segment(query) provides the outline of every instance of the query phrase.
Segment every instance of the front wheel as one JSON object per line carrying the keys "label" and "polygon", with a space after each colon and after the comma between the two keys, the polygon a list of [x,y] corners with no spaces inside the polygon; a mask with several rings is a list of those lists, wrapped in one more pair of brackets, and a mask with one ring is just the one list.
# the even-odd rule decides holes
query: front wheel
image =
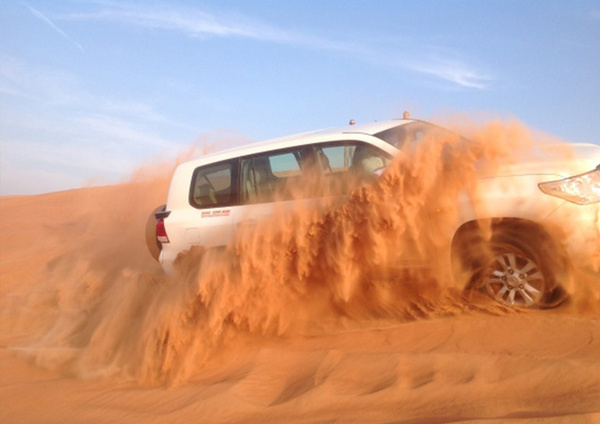
{"label": "front wheel", "polygon": [[491,221],[491,237],[485,237],[479,225],[474,222],[463,228],[454,240],[452,249],[455,278],[466,282],[465,290],[469,293],[482,293],[493,299],[502,305],[513,308],[547,308],[557,306],[565,300],[566,296],[562,283],[568,279],[568,262],[561,246],[540,225],[507,219]]}
{"label": "front wheel", "polygon": [[531,257],[512,246],[496,246],[493,250],[493,256],[473,283],[476,288],[482,291],[490,297],[502,304],[511,307],[523,307],[528,308],[540,306],[545,298],[548,291],[548,285],[547,280],[543,273],[538,259]]}

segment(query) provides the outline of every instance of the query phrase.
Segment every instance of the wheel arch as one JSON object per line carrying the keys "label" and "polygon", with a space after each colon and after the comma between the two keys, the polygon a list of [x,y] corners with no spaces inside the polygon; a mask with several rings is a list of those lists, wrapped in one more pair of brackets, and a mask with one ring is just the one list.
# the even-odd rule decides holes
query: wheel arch
{"label": "wheel arch", "polygon": [[565,249],[559,240],[561,235],[556,233],[541,223],[531,220],[522,218],[504,217],[473,220],[463,223],[454,234],[451,245],[451,263],[454,279],[462,288],[470,289],[477,270],[481,268],[489,257],[489,246],[496,242],[508,243],[530,252],[536,255],[552,283],[551,298],[557,297],[559,291],[561,296],[571,277],[571,264]]}

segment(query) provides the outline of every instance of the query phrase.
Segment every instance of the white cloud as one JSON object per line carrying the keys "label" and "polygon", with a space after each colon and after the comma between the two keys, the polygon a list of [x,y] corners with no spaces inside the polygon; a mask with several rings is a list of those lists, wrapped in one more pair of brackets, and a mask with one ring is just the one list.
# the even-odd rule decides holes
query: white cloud
{"label": "white cloud", "polygon": [[14,107],[14,100],[22,99],[29,105],[48,106],[67,108],[75,108],[80,114],[90,110],[90,114],[117,115],[135,121],[157,122],[174,127],[188,127],[176,122],[157,112],[152,105],[139,101],[126,100],[88,93],[84,89],[78,78],[74,75],[65,71],[36,66],[22,61],[11,56],[0,53],[0,94],[10,97],[15,97],[11,103]]}
{"label": "white cloud", "polygon": [[[2,149],[2,170],[1,193],[15,192],[18,182],[28,175],[30,181],[45,181],[42,191],[68,188],[87,180],[91,174],[113,175],[129,173],[139,161],[166,152],[172,153],[179,150],[177,142],[163,137],[158,128],[166,134],[164,123],[171,129],[184,126],[161,114],[152,104],[137,100],[109,97],[105,92],[98,95],[85,89],[83,77],[61,69],[43,67],[0,53],[0,141]],[[453,86],[480,89],[488,88],[493,80],[455,52],[415,43],[398,43],[394,40],[380,40],[372,43],[362,40],[338,41],[298,31],[278,28],[243,15],[231,13],[210,13],[194,8],[104,2],[91,4],[92,12],[64,15],[51,15],[26,6],[34,16],[70,42],[82,48],[57,25],[66,20],[86,22],[91,20],[131,26],[156,31],[168,31],[199,39],[213,37],[243,38],[268,43],[274,43],[334,53],[379,67],[405,71],[411,70],[449,82]],[[37,189],[33,186],[22,193]]]}
{"label": "white cloud", "polygon": [[37,67],[6,55],[0,55],[0,142],[2,169],[0,187],[0,194],[19,193],[23,194],[66,189],[83,184],[92,176],[106,177],[114,179],[125,176],[132,171],[137,163],[165,152],[173,153],[179,150],[179,145],[153,131],[157,123],[173,127],[177,125],[155,111],[151,106],[141,102],[134,102],[93,95],[84,91],[76,79],[68,73]]}
{"label": "white cloud", "polygon": [[81,128],[86,128],[87,132],[86,139],[91,140],[105,140],[115,145],[126,143],[128,148],[147,149],[154,151],[158,149],[174,149],[176,144],[149,131],[140,129],[138,125],[113,116],[98,114],[92,114],[76,118],[76,124]]}
{"label": "white cloud", "polygon": [[[477,89],[486,89],[493,79],[466,62],[451,57],[432,61],[425,58],[426,52],[430,50],[430,46],[412,44],[408,48],[397,47],[380,51],[362,42],[337,41],[302,32],[281,29],[237,13],[212,14],[196,8],[187,8],[168,6],[156,6],[121,3],[108,3],[98,11],[65,15],[60,19],[79,20],[94,20],[110,22],[155,30],[175,31],[190,37],[206,38],[211,37],[231,37],[253,39],[259,41],[337,52],[365,62],[387,66],[391,63],[403,69],[409,69],[433,76],[462,87]],[[401,59],[393,59],[392,54]],[[438,47],[438,52],[445,50]]]}
{"label": "white cloud", "polygon": [[41,101],[47,104],[71,104],[79,100],[81,92],[78,79],[73,75],[67,72],[61,70],[35,67],[16,58],[5,54],[0,53],[0,92],[9,95]]}
{"label": "white cloud", "polygon": [[493,79],[479,71],[462,63],[445,60],[433,60],[428,63],[415,64],[411,66],[414,70],[440,78],[453,83],[462,87],[476,89],[484,89],[488,88]]}
{"label": "white cloud", "polygon": [[171,30],[181,32],[189,36],[200,37],[212,36],[225,37],[235,37],[252,38],[265,41],[284,41],[290,34],[251,19],[245,16],[229,14],[222,16],[213,14],[194,8],[159,6],[119,3],[111,3],[97,11],[85,13],[73,13],[60,17],[60,19],[77,20],[94,20],[124,24],[160,30]]}
{"label": "white cloud", "polygon": [[2,120],[6,120],[0,141],[3,157],[25,164],[24,168],[35,169],[39,166],[51,168],[66,168],[71,170],[74,175],[87,173],[112,174],[117,173],[124,174],[131,171],[134,163],[167,152],[171,154],[179,149],[179,145],[152,132],[144,125],[113,116],[98,114],[85,114],[61,117],[53,115],[23,115],[8,110]]}

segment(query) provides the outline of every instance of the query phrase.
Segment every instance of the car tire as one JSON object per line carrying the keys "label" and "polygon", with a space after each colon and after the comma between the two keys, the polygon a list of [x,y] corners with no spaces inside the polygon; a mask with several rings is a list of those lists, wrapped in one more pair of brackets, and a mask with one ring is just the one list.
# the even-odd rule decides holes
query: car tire
{"label": "car tire", "polygon": [[504,222],[500,220],[492,224],[490,240],[484,240],[478,227],[471,229],[471,233],[463,238],[463,242],[468,244],[461,247],[461,260],[464,276],[466,268],[467,282],[465,289],[468,293],[482,293],[504,306],[512,308],[547,308],[559,306],[567,298],[561,282],[567,274],[567,263],[560,247],[540,226],[519,222]]}

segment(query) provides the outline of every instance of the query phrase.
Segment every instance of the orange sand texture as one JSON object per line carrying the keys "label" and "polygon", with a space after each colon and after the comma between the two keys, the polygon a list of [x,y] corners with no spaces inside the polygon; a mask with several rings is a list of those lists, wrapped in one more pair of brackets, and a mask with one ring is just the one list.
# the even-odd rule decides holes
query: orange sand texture
{"label": "orange sand texture", "polygon": [[[242,232],[236,243],[219,253],[195,248],[180,258],[175,275],[167,278],[146,250],[143,233],[148,213],[164,201],[175,162],[145,166],[123,184],[30,196],[0,197],[0,423],[222,423],[338,422],[343,423],[600,423],[600,281],[596,275],[578,275],[570,288],[571,300],[556,310],[510,311],[482,298],[465,296],[444,267],[449,241],[435,235],[457,218],[452,208],[459,190],[467,190],[476,206],[478,193],[474,163],[494,164],[533,154],[534,138],[521,125],[492,123],[472,135],[472,147],[448,150],[457,140],[423,144],[409,163],[398,160],[378,182],[355,190],[348,201],[324,209],[278,213],[268,222]],[[388,265],[409,251],[421,258],[436,258],[432,272],[397,272]],[[450,211],[432,225],[422,209],[424,202]],[[566,223],[556,223],[555,231],[574,232]],[[444,167],[436,157],[451,154]]]}

